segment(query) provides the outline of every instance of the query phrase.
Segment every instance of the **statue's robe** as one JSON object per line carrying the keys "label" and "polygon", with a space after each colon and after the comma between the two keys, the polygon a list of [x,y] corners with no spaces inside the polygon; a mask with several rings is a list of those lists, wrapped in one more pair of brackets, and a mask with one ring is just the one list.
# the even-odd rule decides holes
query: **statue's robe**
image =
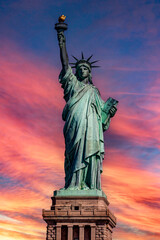
{"label": "statue's robe", "polygon": [[[76,77],[73,73],[71,67],[69,67],[65,75],[61,73],[59,77],[59,81],[64,89],[64,98],[66,102],[63,112],[62,117],[65,122],[63,133],[64,133],[65,143],[65,188],[68,188],[71,184],[76,186],[77,184],[81,185],[81,183],[76,179],[75,174],[80,170],[85,170],[85,180],[83,176],[81,179],[89,188],[101,188],[100,181],[100,174],[102,171],[102,161],[104,157],[104,142],[103,131],[108,129],[110,122],[110,117],[109,110],[111,106],[105,108],[106,103],[102,100],[98,90],[93,84],[85,84],[82,82],[78,81]],[[72,180],[74,176],[75,180]],[[92,168],[89,166],[92,165]]]}

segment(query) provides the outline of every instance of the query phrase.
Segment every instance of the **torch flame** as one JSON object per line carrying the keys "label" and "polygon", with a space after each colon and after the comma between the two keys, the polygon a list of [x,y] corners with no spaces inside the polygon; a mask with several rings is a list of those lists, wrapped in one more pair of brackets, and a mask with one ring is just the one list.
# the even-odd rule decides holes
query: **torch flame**
{"label": "torch flame", "polygon": [[61,15],[58,20],[60,21],[58,22],[64,22],[66,17],[67,16]]}

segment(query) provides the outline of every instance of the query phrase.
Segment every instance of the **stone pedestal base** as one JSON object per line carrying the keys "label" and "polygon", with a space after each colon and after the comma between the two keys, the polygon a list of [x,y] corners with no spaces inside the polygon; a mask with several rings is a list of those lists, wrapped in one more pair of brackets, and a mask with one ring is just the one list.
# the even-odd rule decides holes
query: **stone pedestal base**
{"label": "stone pedestal base", "polygon": [[93,196],[53,196],[52,199],[52,203],[51,210],[43,210],[43,218],[47,224],[47,233],[46,240],[112,240],[112,230],[116,224],[116,219],[115,217],[108,208],[109,203],[105,197]]}

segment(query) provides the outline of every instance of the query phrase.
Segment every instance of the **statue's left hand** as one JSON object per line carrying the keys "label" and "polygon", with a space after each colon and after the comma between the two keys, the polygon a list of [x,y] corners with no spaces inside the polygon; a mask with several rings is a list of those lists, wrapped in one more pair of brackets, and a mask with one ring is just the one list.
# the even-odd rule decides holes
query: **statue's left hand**
{"label": "statue's left hand", "polygon": [[110,109],[109,114],[110,112],[110,117],[114,117],[115,114],[117,110],[118,109],[114,106]]}

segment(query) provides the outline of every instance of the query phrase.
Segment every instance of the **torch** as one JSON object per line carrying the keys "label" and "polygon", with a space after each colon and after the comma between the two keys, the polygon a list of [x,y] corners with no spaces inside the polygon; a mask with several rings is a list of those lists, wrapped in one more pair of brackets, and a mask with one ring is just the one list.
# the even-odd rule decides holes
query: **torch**
{"label": "torch", "polygon": [[67,31],[68,25],[65,23],[64,23],[66,16],[62,15],[63,16],[60,16],[58,20],[59,22],[55,24],[55,28],[57,31],[57,33],[64,32],[66,29]]}

